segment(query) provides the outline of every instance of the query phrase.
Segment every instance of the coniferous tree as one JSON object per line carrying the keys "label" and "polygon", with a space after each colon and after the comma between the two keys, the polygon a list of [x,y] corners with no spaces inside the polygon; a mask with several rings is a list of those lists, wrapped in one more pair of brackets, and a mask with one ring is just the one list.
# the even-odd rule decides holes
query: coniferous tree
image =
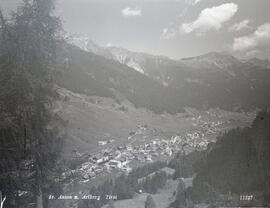
{"label": "coniferous tree", "polygon": [[198,161],[194,168],[196,169],[197,174],[193,182],[192,192],[193,198],[196,202],[211,201],[215,201],[220,193],[225,194],[231,193],[234,194],[239,195],[244,192],[247,192],[253,194],[260,206],[267,204],[270,198],[270,179],[270,168],[269,164],[270,148],[270,111],[260,111],[251,126],[241,129],[239,128],[228,131],[217,139],[217,143],[206,151],[206,157],[200,161]]}
{"label": "coniferous tree", "polygon": [[156,205],[151,195],[148,195],[145,202],[145,208],[156,208]]}
{"label": "coniferous tree", "polygon": [[[35,204],[39,208],[46,204],[43,199],[51,189],[54,183],[55,173],[55,162],[59,155],[62,141],[55,123],[56,119],[51,110],[53,101],[56,97],[52,81],[51,73],[54,69],[55,61],[55,54],[56,42],[58,38],[58,32],[60,25],[58,19],[52,16],[53,4],[52,0],[24,0],[10,19],[6,20],[0,11],[0,71],[1,75],[0,96],[0,113],[1,117],[0,128],[0,140],[1,144],[0,159],[0,186],[5,195],[7,195],[7,207],[27,207],[29,203]],[[20,197],[21,193],[26,193],[26,196]]]}

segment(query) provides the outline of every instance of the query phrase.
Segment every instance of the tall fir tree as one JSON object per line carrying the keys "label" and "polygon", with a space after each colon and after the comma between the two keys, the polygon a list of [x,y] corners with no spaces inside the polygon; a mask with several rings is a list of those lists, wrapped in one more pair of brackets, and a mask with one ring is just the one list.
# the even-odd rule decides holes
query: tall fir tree
{"label": "tall fir tree", "polygon": [[0,113],[1,117],[0,128],[0,140],[1,144],[0,159],[0,186],[3,192],[7,197],[7,207],[29,207],[29,204],[34,204],[37,208],[41,208],[45,206],[44,196],[46,196],[54,183],[55,173],[55,162],[61,149],[62,141],[56,123],[56,119],[51,110],[53,102],[56,97],[51,75],[55,65],[56,48],[60,26],[60,21],[52,15],[54,5],[52,0],[24,0],[17,10],[7,21],[0,11],[0,71],[1,75],[0,82]]}
{"label": "tall fir tree", "polygon": [[148,195],[145,202],[145,208],[156,208],[156,205],[151,195]]}

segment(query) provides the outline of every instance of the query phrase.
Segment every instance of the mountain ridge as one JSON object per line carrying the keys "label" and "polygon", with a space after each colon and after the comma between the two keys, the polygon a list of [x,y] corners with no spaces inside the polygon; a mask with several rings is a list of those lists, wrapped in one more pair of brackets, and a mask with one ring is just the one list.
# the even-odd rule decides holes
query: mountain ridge
{"label": "mountain ridge", "polygon": [[[230,55],[217,52],[213,52],[197,57],[179,60],[172,60],[166,57],[149,55],[142,53],[131,52],[125,49],[120,49],[113,47],[107,47],[100,50],[95,46],[91,47],[93,51],[85,51],[83,43],[79,46],[65,43],[62,49],[62,57],[59,65],[67,65],[63,71],[64,77],[56,76],[59,85],[76,92],[105,97],[110,97],[121,103],[121,97],[130,101],[137,107],[141,107],[149,109],[156,113],[168,112],[173,114],[179,112],[183,112],[185,107],[203,108],[218,107],[227,110],[245,110],[257,108],[262,108],[269,105],[270,97],[270,70],[253,64],[244,62]],[[129,53],[122,56],[113,55],[118,53],[119,49],[121,53]],[[88,41],[88,39],[81,39],[86,43],[94,43]],[[132,63],[140,67],[134,70]],[[108,51],[114,49],[112,54]]]}
{"label": "mountain ridge", "polygon": [[[146,61],[146,59],[157,59],[165,61],[175,62],[187,64],[187,61],[193,60],[211,62],[231,62],[239,64],[252,64],[255,66],[262,66],[266,68],[270,68],[270,60],[266,59],[255,58],[257,57],[242,59],[238,58],[225,51],[220,52],[214,51],[206,53],[196,56],[186,57],[178,59],[173,59],[167,56],[163,55],[154,55],[149,53],[143,52],[136,52],[126,49],[122,47],[112,46],[101,46],[96,43],[86,36],[71,36],[70,43],[75,45],[85,51],[94,53],[119,62],[127,65],[133,68],[131,64],[129,65],[129,62],[125,59],[133,59],[138,60],[138,62]],[[141,64],[140,63],[136,63],[136,67]],[[223,67],[217,64],[215,64],[219,67]],[[142,73],[141,71],[134,68],[136,70]],[[225,63],[224,63],[226,68],[227,67]]]}

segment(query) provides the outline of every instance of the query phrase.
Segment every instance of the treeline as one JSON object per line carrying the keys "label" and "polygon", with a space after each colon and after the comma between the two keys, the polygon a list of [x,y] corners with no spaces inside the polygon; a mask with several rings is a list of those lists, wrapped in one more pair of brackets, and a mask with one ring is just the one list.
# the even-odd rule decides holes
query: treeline
{"label": "treeline", "polygon": [[204,153],[199,151],[195,151],[190,153],[187,155],[185,154],[181,151],[179,151],[173,159],[172,158],[167,166],[175,170],[175,172],[173,176],[173,179],[183,178],[187,178],[192,177],[195,173],[193,166],[196,162],[200,160]]}
{"label": "treeline", "polygon": [[163,168],[166,167],[166,162],[159,161],[155,161],[157,162],[150,163],[143,166],[138,167],[134,169],[130,172],[130,175],[134,175],[135,178],[141,178],[146,176]]}
{"label": "treeline", "polygon": [[[127,175],[123,174],[118,177],[114,180],[107,180],[101,185],[97,187],[93,187],[88,193],[94,195],[102,196],[100,200],[80,200],[78,208],[86,208],[93,207],[97,208],[101,207],[109,202],[105,196],[106,194],[111,195],[117,195],[117,200],[129,199],[133,198],[134,194],[140,192],[140,190],[149,193],[157,193],[158,188],[162,188],[165,184],[167,179],[167,174],[163,171],[158,171],[167,165],[165,162],[156,161],[158,162],[151,163],[134,169]],[[139,179],[145,177],[146,179],[139,182],[138,178]],[[152,177],[147,175],[152,174]]]}
{"label": "treeline", "polygon": [[54,6],[52,0],[36,0],[30,1],[24,0],[13,14],[9,18],[5,18],[0,10],[0,119],[0,190],[6,199],[4,207],[15,208],[37,207],[38,208],[47,207],[47,202],[43,199],[50,193],[61,192],[61,189],[56,180],[59,171],[57,163],[62,145],[62,139],[61,134],[57,126],[61,123],[61,119],[56,117],[51,111],[53,103],[57,96],[54,90],[51,74],[54,69],[55,61],[55,46],[58,39],[58,32],[60,28],[60,24],[59,20],[51,15],[52,10]]}
{"label": "treeline", "polygon": [[140,181],[139,181],[138,185],[139,189],[143,191],[144,192],[152,194],[156,194],[158,190],[158,189],[162,188],[166,185],[167,179],[167,175],[165,171],[157,171],[159,172],[155,172],[155,173],[144,178]]}
{"label": "treeline", "polygon": [[[267,206],[270,200],[270,165],[269,161],[270,155],[270,111],[259,112],[251,127],[240,129],[240,128],[232,130],[219,137],[216,144],[213,145],[206,150],[203,158],[194,165],[196,176],[193,183],[193,187],[184,191],[185,197],[196,203],[206,203],[211,204],[214,206]],[[240,200],[240,195],[244,195],[253,196],[251,201]],[[179,197],[178,202],[174,207],[182,207],[178,204],[184,200]]]}

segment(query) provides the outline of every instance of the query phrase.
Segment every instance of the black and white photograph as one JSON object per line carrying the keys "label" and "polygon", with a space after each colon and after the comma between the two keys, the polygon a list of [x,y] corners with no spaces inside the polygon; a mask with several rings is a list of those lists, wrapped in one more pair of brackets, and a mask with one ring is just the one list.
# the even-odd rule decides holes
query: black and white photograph
{"label": "black and white photograph", "polygon": [[243,208],[270,208],[270,0],[0,0],[0,208]]}

